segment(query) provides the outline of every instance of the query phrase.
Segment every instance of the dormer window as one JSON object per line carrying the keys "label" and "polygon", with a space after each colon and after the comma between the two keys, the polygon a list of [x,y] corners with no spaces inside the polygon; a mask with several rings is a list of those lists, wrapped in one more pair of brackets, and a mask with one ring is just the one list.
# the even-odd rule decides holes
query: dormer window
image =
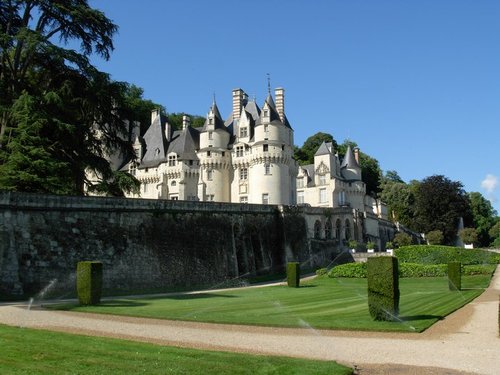
{"label": "dormer window", "polygon": [[236,157],[242,157],[244,153],[244,149],[243,146],[237,146],[236,149]]}
{"label": "dormer window", "polygon": [[266,108],[264,111],[264,117],[268,117],[269,112]]}
{"label": "dormer window", "polygon": [[242,137],[243,138],[248,136],[248,134],[247,127],[244,127],[240,129],[240,137]]}
{"label": "dormer window", "polygon": [[208,138],[209,140],[213,140],[213,132],[208,132]]}
{"label": "dormer window", "polygon": [[265,133],[269,132],[269,129],[267,124],[265,124],[264,127],[264,132],[267,132]]}
{"label": "dormer window", "polygon": [[170,155],[168,158],[168,166],[175,166],[176,164],[176,155]]}
{"label": "dormer window", "polygon": [[319,175],[319,184],[322,185],[326,185],[326,175],[322,174],[324,175]]}
{"label": "dormer window", "polygon": [[213,125],[213,119],[211,118],[209,118],[209,125]]}

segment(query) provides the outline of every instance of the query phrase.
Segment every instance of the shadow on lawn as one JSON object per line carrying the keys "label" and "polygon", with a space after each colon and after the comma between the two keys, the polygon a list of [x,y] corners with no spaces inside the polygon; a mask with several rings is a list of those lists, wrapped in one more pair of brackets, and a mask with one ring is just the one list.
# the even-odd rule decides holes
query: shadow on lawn
{"label": "shadow on lawn", "polygon": [[401,319],[403,322],[421,320],[433,319],[442,320],[443,318],[443,316],[435,315],[429,315],[421,314],[423,315],[404,316],[400,316],[399,319]]}

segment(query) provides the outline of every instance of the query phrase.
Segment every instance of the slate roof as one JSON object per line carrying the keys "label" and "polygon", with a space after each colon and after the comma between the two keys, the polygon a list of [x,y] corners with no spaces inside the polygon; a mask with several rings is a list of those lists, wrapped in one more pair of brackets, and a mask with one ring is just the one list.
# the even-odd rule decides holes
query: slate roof
{"label": "slate roof", "polygon": [[214,112],[214,123],[213,125],[215,130],[220,129],[225,130],[223,131],[228,131],[221,116],[218,108],[215,102],[216,101],[214,101],[210,109],[209,114],[207,117],[204,125],[202,131],[206,131],[208,130],[209,122],[209,118],[210,112]]}
{"label": "slate roof", "polygon": [[157,116],[153,122],[144,135],[143,139],[146,146],[146,151],[143,157],[141,162],[141,166],[149,166],[158,165],[161,161],[165,160],[166,153],[167,143],[165,136],[166,117],[162,116]]}
{"label": "slate roof", "polygon": [[173,152],[177,154],[179,160],[197,160],[196,150],[199,148],[199,131],[191,126],[187,126],[185,130],[175,131],[172,140],[169,145],[167,153],[168,154]]}
{"label": "slate roof", "polygon": [[351,168],[349,169],[356,168],[360,168],[360,167],[354,156],[351,146],[349,145],[348,147],[342,163],[340,168]]}
{"label": "slate roof", "polygon": [[327,143],[323,141],[322,143],[316,152],[314,156],[327,155],[331,154],[331,149],[332,143],[330,142]]}

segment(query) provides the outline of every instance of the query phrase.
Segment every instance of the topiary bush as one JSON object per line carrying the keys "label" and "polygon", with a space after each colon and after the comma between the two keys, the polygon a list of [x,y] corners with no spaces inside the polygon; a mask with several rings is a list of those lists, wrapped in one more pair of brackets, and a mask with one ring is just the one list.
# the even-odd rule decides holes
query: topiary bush
{"label": "topiary bush", "polygon": [[300,284],[300,263],[298,262],[288,262],[287,265],[287,283],[289,287],[293,287],[298,288]]}
{"label": "topiary bush", "polygon": [[78,301],[82,305],[92,305],[97,304],[100,302],[102,290],[102,263],[97,261],[83,261],[77,263],[77,279],[76,277]]}
{"label": "topiary bush", "polygon": [[315,272],[317,276],[324,276],[328,274],[328,269],[326,268],[320,268],[315,271]]}
{"label": "topiary bush", "polygon": [[395,320],[399,313],[399,301],[400,297],[399,286],[398,263],[397,257],[377,257],[369,258],[367,262],[368,299],[369,311],[374,320],[391,321]]}
{"label": "topiary bush", "polygon": [[431,245],[413,245],[399,248],[395,251],[395,255],[401,263],[441,264],[446,264],[453,261],[457,261],[467,265],[478,264],[494,264],[499,263],[499,259],[498,254],[479,249],[466,249],[458,247]]}
{"label": "topiary bush", "polygon": [[408,246],[412,244],[412,237],[409,235],[403,232],[398,232],[394,237],[393,242],[397,244],[398,247]]}
{"label": "topiary bush", "polygon": [[451,262],[449,263],[448,264],[448,278],[449,290],[454,291],[460,291],[461,289],[461,263],[459,262]]}
{"label": "topiary bush", "polygon": [[440,230],[435,230],[428,232],[425,236],[430,246],[431,245],[440,245],[443,243],[444,237],[443,232]]}
{"label": "topiary bush", "polygon": [[367,263],[345,263],[347,264],[338,265],[331,269],[329,273],[328,272],[328,277],[333,278],[339,277],[354,278],[366,278]]}
{"label": "topiary bush", "polygon": [[447,274],[447,264],[435,265],[428,265],[416,263],[399,263],[399,276],[404,278],[413,277],[445,277]]}

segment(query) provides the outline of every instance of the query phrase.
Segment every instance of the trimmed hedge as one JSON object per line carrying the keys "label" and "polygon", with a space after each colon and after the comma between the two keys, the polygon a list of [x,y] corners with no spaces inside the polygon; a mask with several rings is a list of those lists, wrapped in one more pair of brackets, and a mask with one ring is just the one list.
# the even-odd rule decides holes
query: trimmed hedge
{"label": "trimmed hedge", "polygon": [[[448,273],[448,269],[446,264],[434,265],[429,265],[413,263],[399,263],[399,275],[401,278],[420,277],[446,277]],[[331,269],[328,274],[328,277],[333,278],[339,277],[354,278],[367,278],[366,266],[367,267],[366,263],[346,263],[348,264],[339,265]],[[462,274],[466,276],[481,275],[492,275],[496,267],[495,265],[462,265]]]}
{"label": "trimmed hedge", "polygon": [[368,259],[367,264],[368,298],[369,311],[374,320],[389,321],[394,321],[399,313],[399,302],[400,296],[399,287],[398,260],[394,257],[373,257]]}
{"label": "trimmed hedge", "polygon": [[449,263],[448,264],[448,278],[449,290],[454,291],[460,291],[461,289],[461,263],[459,262],[451,262]]}
{"label": "trimmed hedge", "polygon": [[83,261],[77,263],[77,293],[80,305],[92,305],[100,303],[102,288],[102,263],[97,261]]}
{"label": "trimmed hedge", "polygon": [[468,249],[448,246],[430,245],[414,245],[410,246],[406,246],[395,250],[395,255],[401,263],[441,264],[448,264],[449,262],[458,261],[465,265],[484,264],[495,264],[500,263],[500,254],[498,254],[484,250],[478,249]]}
{"label": "trimmed hedge", "polygon": [[287,282],[289,287],[293,287],[298,288],[300,284],[300,263],[298,262],[290,262],[288,263],[287,264]]}

